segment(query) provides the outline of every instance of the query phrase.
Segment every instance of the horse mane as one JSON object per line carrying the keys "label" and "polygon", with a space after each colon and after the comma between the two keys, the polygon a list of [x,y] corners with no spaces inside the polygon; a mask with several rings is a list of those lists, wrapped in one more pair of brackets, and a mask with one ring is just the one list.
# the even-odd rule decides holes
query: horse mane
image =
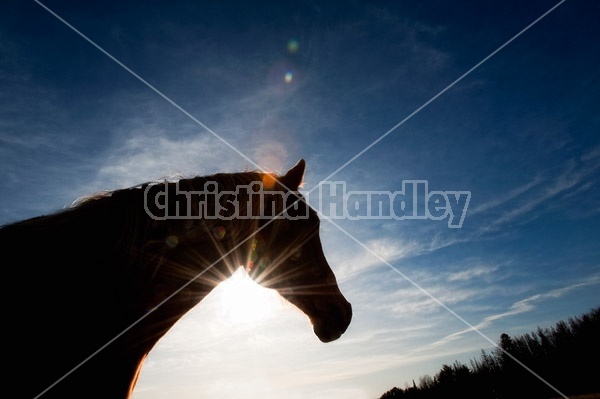
{"label": "horse mane", "polygon": [[121,219],[124,226],[130,226],[126,230],[124,235],[129,236],[134,231],[138,231],[140,227],[145,229],[150,226],[142,226],[142,220],[143,208],[140,207],[140,203],[143,199],[144,190],[150,185],[169,187],[178,184],[181,190],[196,190],[207,182],[216,182],[220,191],[234,191],[237,186],[261,180],[263,173],[256,171],[246,171],[237,173],[218,173],[210,175],[175,179],[171,178],[152,181],[127,188],[100,191],[77,198],[71,204],[64,208],[48,214],[6,224],[0,227],[0,231],[12,228],[28,229],[29,230],[44,229],[65,223],[70,220],[80,217],[85,214],[96,212],[103,208],[123,208],[132,218]]}

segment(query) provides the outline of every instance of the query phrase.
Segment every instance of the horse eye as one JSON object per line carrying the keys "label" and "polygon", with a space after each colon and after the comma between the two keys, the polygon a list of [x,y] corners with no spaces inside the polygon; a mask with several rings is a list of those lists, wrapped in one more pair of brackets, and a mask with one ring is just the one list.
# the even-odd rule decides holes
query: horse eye
{"label": "horse eye", "polygon": [[289,259],[293,261],[296,261],[300,259],[302,252],[302,248],[299,248],[293,252],[290,256]]}

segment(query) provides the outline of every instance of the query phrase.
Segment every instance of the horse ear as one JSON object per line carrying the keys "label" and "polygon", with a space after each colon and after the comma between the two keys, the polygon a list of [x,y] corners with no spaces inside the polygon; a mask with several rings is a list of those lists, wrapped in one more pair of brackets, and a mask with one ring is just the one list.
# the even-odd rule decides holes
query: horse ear
{"label": "horse ear", "polygon": [[295,166],[290,169],[285,175],[281,177],[280,181],[288,188],[293,191],[297,190],[302,184],[306,166],[305,159],[300,159]]}

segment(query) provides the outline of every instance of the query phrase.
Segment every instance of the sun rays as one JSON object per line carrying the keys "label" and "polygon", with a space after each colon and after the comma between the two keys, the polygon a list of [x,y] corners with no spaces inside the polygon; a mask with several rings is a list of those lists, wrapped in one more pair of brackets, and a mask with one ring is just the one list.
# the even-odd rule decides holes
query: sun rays
{"label": "sun rays", "polygon": [[265,321],[272,317],[277,309],[283,306],[283,300],[277,292],[273,290],[265,288],[254,282],[244,269],[242,266],[234,272],[230,278],[224,281],[216,288],[220,293],[219,298],[220,310],[220,314],[222,321],[229,325],[236,325],[254,323],[260,323]]}

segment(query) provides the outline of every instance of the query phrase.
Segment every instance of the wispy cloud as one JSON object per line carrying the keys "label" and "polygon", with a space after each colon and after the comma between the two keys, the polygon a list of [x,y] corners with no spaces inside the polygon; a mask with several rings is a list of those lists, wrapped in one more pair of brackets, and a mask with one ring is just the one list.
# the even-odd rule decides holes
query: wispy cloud
{"label": "wispy cloud", "polygon": [[520,186],[513,189],[508,192],[507,193],[487,202],[468,210],[469,216],[473,216],[477,214],[503,205],[524,193],[528,191],[539,184],[542,180],[538,175],[536,177]]}
{"label": "wispy cloud", "polygon": [[600,158],[600,145],[592,148],[581,155],[581,160],[585,162],[593,160],[596,160]]}
{"label": "wispy cloud", "polygon": [[189,175],[214,173],[219,168],[232,168],[239,164],[232,155],[230,150],[205,134],[200,134],[194,137],[177,139],[171,138],[161,132],[136,131],[132,133],[119,147],[109,151],[99,165],[96,186],[101,187],[125,187],[138,184],[150,180],[178,176],[190,177]]}
{"label": "wispy cloud", "polygon": [[475,278],[479,278],[486,277],[498,270],[497,266],[478,265],[467,269],[455,272],[450,272],[447,276],[447,280],[451,282],[458,281],[467,281],[471,280]]}
{"label": "wispy cloud", "polygon": [[[517,221],[526,221],[537,218],[545,209],[555,209],[551,201],[560,201],[567,197],[572,190],[578,190],[581,184],[585,185],[588,178],[600,167],[600,163],[596,162],[597,155],[591,152],[584,157],[587,162],[580,166],[576,160],[567,161],[564,171],[550,179],[545,179],[546,184],[542,184],[542,180],[537,178],[513,190],[503,198],[483,205],[476,209],[480,212],[502,205],[508,207],[512,205],[507,211],[481,227],[481,232],[488,232],[495,231],[508,224]],[[528,196],[523,197],[527,192]]]}
{"label": "wispy cloud", "polygon": [[[385,266],[380,259],[375,256],[370,252],[359,246],[355,245],[350,247],[337,245],[333,245],[333,250],[329,256],[331,265],[340,265],[336,272],[340,280],[348,279],[375,268]],[[366,246],[380,257],[389,262],[397,261],[404,258],[420,253],[423,249],[422,245],[415,241],[404,241],[400,238],[396,239],[392,239],[388,237],[375,238],[365,241]],[[343,241],[343,236],[339,238]]]}
{"label": "wispy cloud", "polygon": [[[600,275],[594,274],[582,281],[575,283],[569,285],[530,296],[516,302],[508,309],[502,312],[484,317],[478,324],[474,325],[474,328],[480,331],[490,327],[499,320],[529,312],[533,310],[539,305],[544,302],[562,297],[579,289],[600,284]],[[474,330],[468,328],[453,333],[446,336],[434,344],[444,344],[455,340],[465,334],[470,333]]]}

